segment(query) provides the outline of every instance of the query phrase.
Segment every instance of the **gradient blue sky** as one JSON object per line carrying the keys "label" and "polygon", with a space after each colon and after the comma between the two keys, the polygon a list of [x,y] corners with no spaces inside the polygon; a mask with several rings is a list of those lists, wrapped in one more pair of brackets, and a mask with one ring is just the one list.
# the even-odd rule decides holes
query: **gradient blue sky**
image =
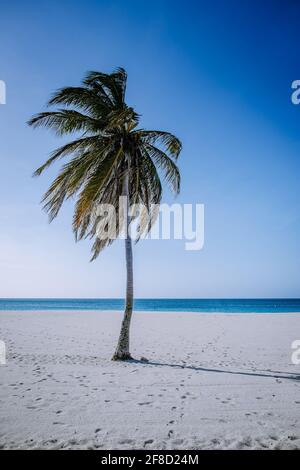
{"label": "gradient blue sky", "polygon": [[74,243],[71,227],[72,204],[65,208],[58,219],[50,225],[39,205],[41,195],[57,171],[57,166],[39,179],[31,179],[32,172],[61,141],[46,130],[33,131],[24,124],[31,115],[42,110],[50,93],[61,86],[77,85],[85,72],[91,68],[109,72],[117,66],[126,67],[129,76],[127,101],[142,113],[142,127],[161,128],[176,133],[184,143],[181,157],[182,189],[178,202],[205,203],[205,246],[201,252],[186,252],[182,241],[144,241],[135,247],[135,293],[137,297],[300,297],[300,107],[291,104],[291,81],[300,79],[299,38],[300,5],[298,1],[173,1],[91,1],[52,1],[15,1],[1,5],[0,30],[0,78],[7,83],[7,104],[0,107],[0,147],[1,169],[0,204],[0,297],[123,297],[125,278],[123,244],[117,242],[93,263],[89,263],[89,242]]}

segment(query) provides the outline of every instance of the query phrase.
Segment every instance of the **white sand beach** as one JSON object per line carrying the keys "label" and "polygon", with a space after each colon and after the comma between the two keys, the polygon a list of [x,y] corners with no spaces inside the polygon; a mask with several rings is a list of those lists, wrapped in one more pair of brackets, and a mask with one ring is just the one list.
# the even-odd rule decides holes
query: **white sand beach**
{"label": "white sand beach", "polygon": [[85,311],[0,312],[0,339],[5,341],[7,346],[7,364],[0,366],[0,448],[88,449],[300,449],[300,367],[291,363],[291,342],[300,338],[300,314],[251,314],[135,313],[132,324],[132,354],[138,359],[145,355],[149,362],[118,363],[110,360],[116,344],[122,313]]}

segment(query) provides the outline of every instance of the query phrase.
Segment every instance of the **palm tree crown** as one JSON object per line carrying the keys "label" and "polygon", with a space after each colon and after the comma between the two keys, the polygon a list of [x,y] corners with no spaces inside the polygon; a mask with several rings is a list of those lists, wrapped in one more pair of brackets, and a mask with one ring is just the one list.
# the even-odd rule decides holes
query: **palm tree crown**
{"label": "palm tree crown", "polygon": [[[119,211],[119,198],[124,192],[124,178],[127,177],[127,193],[129,204],[137,203],[145,206],[151,216],[141,230],[145,232],[149,230],[155,216],[152,207],[160,204],[162,193],[161,175],[165,178],[174,192],[178,194],[180,187],[180,175],[176,162],[181,150],[181,143],[175,136],[167,132],[138,129],[139,115],[125,103],[127,75],[124,69],[120,68],[111,74],[96,72],[88,72],[80,87],[68,87],[57,90],[49,101],[48,106],[58,105],[62,107],[53,111],[42,112],[32,117],[28,124],[34,127],[44,126],[55,130],[58,135],[80,133],[76,139],[55,150],[47,161],[35,171],[34,175],[39,175],[54,162],[63,157],[69,157],[68,162],[63,165],[58,175],[43,197],[44,208],[49,213],[50,221],[56,217],[64,201],[77,195],[73,221],[73,229],[77,239],[88,237],[94,238],[92,259],[95,259],[103,248],[113,240],[96,237],[98,224],[97,207],[101,204],[111,204]],[[117,229],[119,234],[123,228],[119,222]]]}

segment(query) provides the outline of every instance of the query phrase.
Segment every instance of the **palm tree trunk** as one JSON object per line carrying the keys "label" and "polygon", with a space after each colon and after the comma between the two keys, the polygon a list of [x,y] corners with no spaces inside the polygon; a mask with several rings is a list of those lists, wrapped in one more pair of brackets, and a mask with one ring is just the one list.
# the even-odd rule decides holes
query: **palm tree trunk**
{"label": "palm tree trunk", "polygon": [[129,342],[130,332],[130,324],[132,315],[133,303],[133,266],[132,245],[132,241],[129,234],[129,223],[130,223],[128,215],[129,198],[128,193],[128,174],[124,181],[124,194],[126,197],[126,212],[127,210],[126,218],[125,241],[126,265],[127,275],[126,296],[125,309],[119,338],[117,347],[114,355],[112,359],[115,360],[127,360],[131,358],[129,347],[130,341]]}

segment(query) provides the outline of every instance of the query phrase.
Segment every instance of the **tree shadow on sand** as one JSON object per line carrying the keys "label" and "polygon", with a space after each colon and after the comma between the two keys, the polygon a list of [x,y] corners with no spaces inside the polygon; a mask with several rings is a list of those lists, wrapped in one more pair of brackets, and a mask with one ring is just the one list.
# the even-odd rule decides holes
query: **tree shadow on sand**
{"label": "tree shadow on sand", "polygon": [[[206,372],[227,374],[247,376],[260,377],[272,378],[279,379],[285,379],[297,381],[300,381],[300,374],[296,374],[292,372],[268,371],[258,372],[235,371],[226,369],[219,369],[200,367],[189,365],[183,364],[179,364],[165,363],[148,360],[143,360],[133,359],[128,362],[134,363],[153,366],[164,367],[168,367],[180,369],[186,369],[191,370],[197,372]],[[266,374],[265,372],[270,372]]]}

